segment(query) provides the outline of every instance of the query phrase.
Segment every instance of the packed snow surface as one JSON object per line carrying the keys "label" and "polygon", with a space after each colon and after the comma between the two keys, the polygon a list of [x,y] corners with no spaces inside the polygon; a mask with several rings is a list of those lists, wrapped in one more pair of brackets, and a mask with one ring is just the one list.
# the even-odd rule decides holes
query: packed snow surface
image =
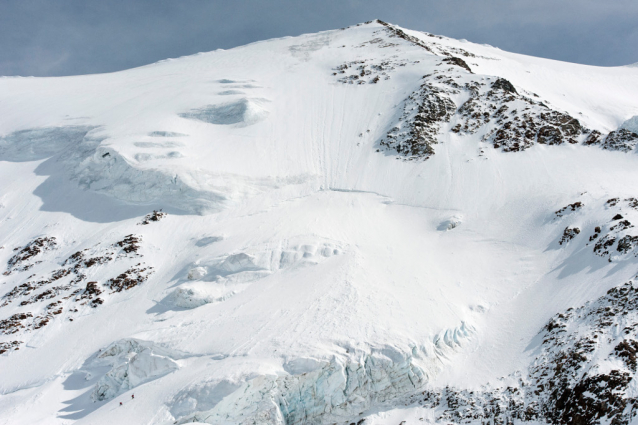
{"label": "packed snow surface", "polygon": [[[412,31],[377,21],[340,30],[273,40],[165,61],[117,73],[59,78],[0,77],[0,262],[0,424],[167,424],[196,422],[222,424],[435,423],[474,422],[496,417],[490,403],[511,401],[506,420],[548,422],[547,417],[519,413],[550,398],[523,389],[539,366],[559,349],[546,338],[558,313],[575,321],[565,328],[582,339],[597,331],[577,324],[607,310],[568,310],[586,305],[637,275],[638,238],[632,224],[638,220],[638,67],[601,68],[528,57],[485,46]],[[638,350],[608,325],[601,326],[619,348],[588,359],[587,367],[621,386],[630,399],[636,393],[631,359]],[[605,415],[632,415],[623,402]],[[626,338],[637,336],[625,319]],[[482,405],[481,414],[462,416]],[[505,387],[523,388],[514,396]]]}

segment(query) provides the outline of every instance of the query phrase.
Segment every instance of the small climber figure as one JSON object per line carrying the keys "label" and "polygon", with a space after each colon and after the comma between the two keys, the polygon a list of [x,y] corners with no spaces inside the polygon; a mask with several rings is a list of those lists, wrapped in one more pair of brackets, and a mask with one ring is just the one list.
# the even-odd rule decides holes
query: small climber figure
{"label": "small climber figure", "polygon": [[134,399],[134,394],[131,395],[132,399]]}
{"label": "small climber figure", "polygon": [[123,404],[122,402],[119,403],[121,407]]}

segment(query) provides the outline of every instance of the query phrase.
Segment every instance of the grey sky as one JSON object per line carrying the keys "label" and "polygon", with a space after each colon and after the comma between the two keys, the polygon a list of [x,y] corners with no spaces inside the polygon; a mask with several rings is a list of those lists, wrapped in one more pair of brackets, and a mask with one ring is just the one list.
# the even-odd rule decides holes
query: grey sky
{"label": "grey sky", "polygon": [[0,75],[68,75],[115,71],[151,63],[162,59],[241,45],[258,40],[338,28],[378,18],[409,28],[492,45],[514,52],[591,65],[614,66],[638,62],[638,0],[395,0],[391,1],[369,0],[268,0],[258,1],[236,0],[0,0]]}

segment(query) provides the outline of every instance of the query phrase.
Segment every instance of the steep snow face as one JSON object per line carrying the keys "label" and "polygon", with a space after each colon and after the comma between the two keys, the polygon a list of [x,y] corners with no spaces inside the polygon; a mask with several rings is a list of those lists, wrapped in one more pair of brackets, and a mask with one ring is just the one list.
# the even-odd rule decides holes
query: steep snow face
{"label": "steep snow face", "polygon": [[66,78],[0,78],[0,260],[5,266],[0,281],[0,424],[204,423],[398,423],[403,420],[455,423],[478,421],[559,422],[578,414],[583,423],[628,423],[635,411],[633,298],[635,277],[638,247],[636,166],[638,71],[636,67],[596,68],[521,56],[489,47],[408,30],[377,21],[345,29],[268,41],[171,60],[118,73]]}

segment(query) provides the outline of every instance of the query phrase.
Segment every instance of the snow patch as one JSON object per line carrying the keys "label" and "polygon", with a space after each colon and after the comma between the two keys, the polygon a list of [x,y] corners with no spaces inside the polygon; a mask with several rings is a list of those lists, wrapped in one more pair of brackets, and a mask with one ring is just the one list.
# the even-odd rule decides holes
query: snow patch
{"label": "snow patch", "polygon": [[218,105],[210,105],[179,114],[183,118],[192,119],[218,125],[231,125],[236,124],[239,126],[246,126],[254,124],[265,119],[269,113],[266,107],[268,100],[260,98],[244,98],[237,101]]}

